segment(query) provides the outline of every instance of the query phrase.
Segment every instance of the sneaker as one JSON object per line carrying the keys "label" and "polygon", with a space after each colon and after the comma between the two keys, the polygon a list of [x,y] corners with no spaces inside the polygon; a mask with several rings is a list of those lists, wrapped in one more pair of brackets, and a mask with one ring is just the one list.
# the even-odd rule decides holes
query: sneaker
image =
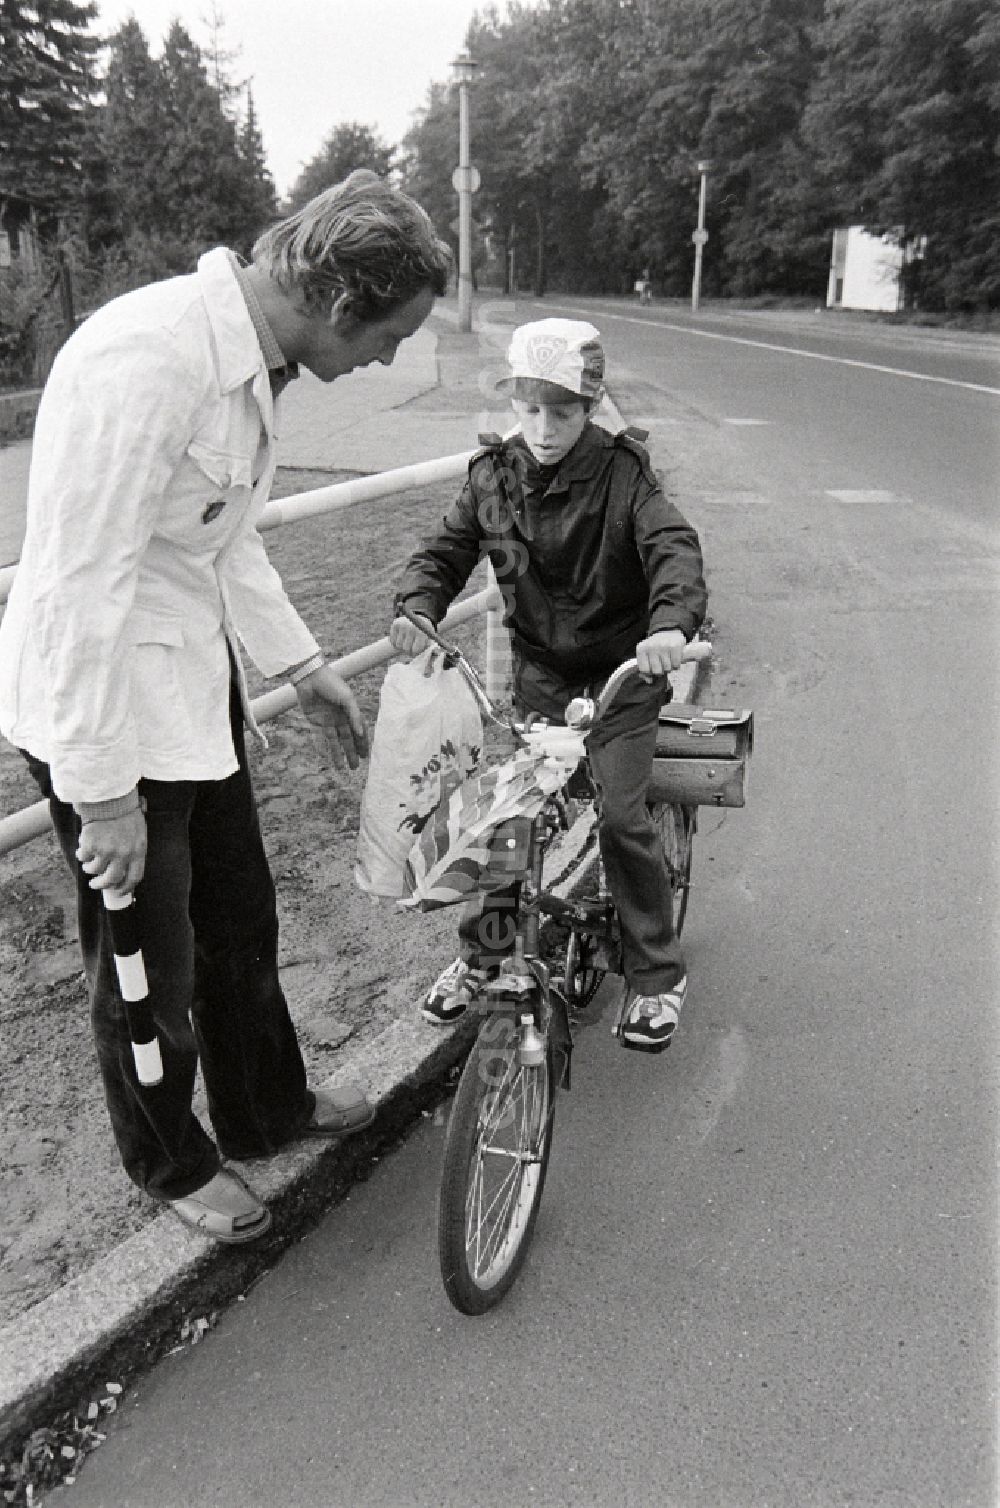
{"label": "sneaker", "polygon": [[448,1025],[459,1019],[464,1014],[471,1002],[485,985],[488,976],[484,970],[471,966],[459,957],[440,975],[428,992],[421,1006],[421,1015],[435,1025]]}
{"label": "sneaker", "polygon": [[671,990],[648,996],[636,994],[627,1008],[621,1030],[623,1046],[652,1053],[663,1051],[672,1039],[686,995],[687,981],[686,976]]}

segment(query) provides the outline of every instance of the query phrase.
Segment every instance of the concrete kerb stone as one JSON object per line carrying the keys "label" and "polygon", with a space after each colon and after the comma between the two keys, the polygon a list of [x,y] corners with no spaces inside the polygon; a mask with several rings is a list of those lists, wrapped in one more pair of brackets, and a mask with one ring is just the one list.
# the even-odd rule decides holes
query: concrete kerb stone
{"label": "concrete kerb stone", "polygon": [[378,1119],[366,1133],[337,1143],[317,1139],[300,1142],[271,1158],[244,1165],[253,1185],[272,1210],[274,1220],[268,1235],[245,1246],[225,1246],[190,1231],[166,1212],[0,1332],[0,1450],[8,1450],[41,1424],[76,1406],[95,1379],[126,1376],[157,1358],[178,1335],[184,1315],[203,1315],[235,1299],[274,1262],[279,1254],[371,1171],[372,1163],[428,1105],[438,1102],[450,1069],[460,1061],[472,1040],[472,1025],[442,1033],[418,1019],[397,1021],[365,1048],[342,1053],[333,1082],[360,1077],[378,1104]]}

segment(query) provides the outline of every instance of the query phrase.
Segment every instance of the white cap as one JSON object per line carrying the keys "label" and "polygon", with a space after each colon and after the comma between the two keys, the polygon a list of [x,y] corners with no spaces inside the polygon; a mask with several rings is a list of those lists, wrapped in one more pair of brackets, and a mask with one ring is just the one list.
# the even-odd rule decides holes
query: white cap
{"label": "white cap", "polygon": [[496,389],[513,397],[556,402],[570,394],[597,401],[603,394],[604,356],[599,331],[587,322],[556,318],[549,318],[520,326],[514,330],[507,357],[512,373],[496,384]]}

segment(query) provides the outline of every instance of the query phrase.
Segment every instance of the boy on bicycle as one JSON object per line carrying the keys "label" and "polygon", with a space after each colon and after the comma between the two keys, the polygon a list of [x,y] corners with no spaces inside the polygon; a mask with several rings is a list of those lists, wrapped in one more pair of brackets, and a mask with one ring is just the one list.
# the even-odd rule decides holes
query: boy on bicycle
{"label": "boy on bicycle", "polygon": [[[620,917],[627,1004],[621,1039],[629,1047],[656,1052],[670,1044],[684,1001],[688,981],[668,902],[669,881],[660,841],[645,804],[660,706],[671,695],[666,678],[705,617],[706,595],[698,534],[660,489],[645,449],[630,430],[613,435],[591,422],[591,411],[603,394],[604,354],[598,330],[587,322],[550,318],[515,328],[507,356],[511,373],[496,385],[511,398],[520,431],[505,441],[495,437],[473,456],[464,488],[438,533],[411,556],[394,601],[436,626],[484,554],[493,564],[512,638],[515,700],[519,716],[530,710],[561,722],[566,703],[578,694],[597,694],[610,672],[633,655],[645,680],[628,683],[587,745],[599,793],[599,841],[608,884]],[[422,1005],[422,1014],[434,1024],[451,1024],[463,1014],[513,942],[512,898],[493,893],[468,906],[460,925],[461,956],[434,982]],[[417,654],[427,639],[400,615],[391,625],[390,642],[401,653]]]}

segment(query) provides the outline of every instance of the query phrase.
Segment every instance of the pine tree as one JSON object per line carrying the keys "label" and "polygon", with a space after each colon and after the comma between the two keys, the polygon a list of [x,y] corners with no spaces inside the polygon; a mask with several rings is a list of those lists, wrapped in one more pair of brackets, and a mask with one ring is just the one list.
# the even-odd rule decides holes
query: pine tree
{"label": "pine tree", "polygon": [[208,74],[203,55],[183,26],[175,20],[168,34],[160,63],[170,128],[160,150],[161,170],[170,187],[169,211],[172,229],[185,238],[207,246],[220,241],[232,244],[241,243],[251,231],[255,217],[255,194],[238,149],[236,124],[224,112]]}
{"label": "pine tree", "polygon": [[234,82],[231,75],[232,66],[240,56],[240,48],[229,49],[224,44],[225,21],[224,16],[216,0],[211,0],[210,13],[202,18],[209,35],[208,45],[204,49],[207,71],[223,112],[232,118],[238,114],[238,100],[244,88],[244,82]]}
{"label": "pine tree", "polygon": [[107,219],[123,241],[135,232],[155,233],[169,221],[170,185],[165,178],[163,153],[172,123],[161,70],[151,55],[148,40],[135,18],[131,16],[111,38],[105,83],[106,103],[95,124],[104,166],[104,199]]}
{"label": "pine tree", "polygon": [[268,168],[263,142],[257,119],[252,88],[252,84],[248,82],[246,89],[246,113],[240,130],[238,146],[240,155],[253,197],[253,216],[259,230],[270,220],[276,214],[276,195],[275,186]]}
{"label": "pine tree", "polygon": [[0,195],[17,195],[54,214],[72,206],[77,194],[81,150],[88,108],[95,94],[93,60],[100,43],[88,30],[97,13],[97,4],[67,0],[2,0],[0,7]]}

